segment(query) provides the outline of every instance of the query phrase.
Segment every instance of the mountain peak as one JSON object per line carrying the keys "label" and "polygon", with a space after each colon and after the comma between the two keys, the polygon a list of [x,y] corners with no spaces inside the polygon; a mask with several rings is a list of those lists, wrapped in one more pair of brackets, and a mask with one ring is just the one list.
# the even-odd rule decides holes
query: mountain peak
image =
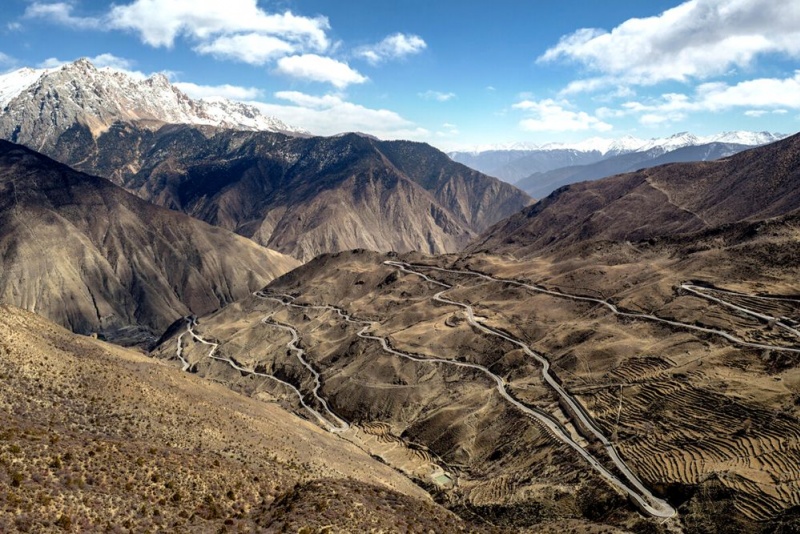
{"label": "mountain peak", "polygon": [[181,124],[206,125],[237,130],[269,131],[290,134],[308,134],[305,130],[289,126],[275,118],[264,115],[255,106],[223,99],[193,100],[175,87],[163,73],[156,73],[143,80],[126,72],[108,68],[99,69],[86,57],[57,68],[36,70],[25,68],[0,76],[0,104],[4,109],[0,115],[0,137],[42,149],[75,124],[86,125],[94,136],[105,130],[113,123],[145,120],[155,124]]}
{"label": "mountain peak", "polygon": [[91,71],[97,71],[97,69],[93,63],[89,59],[85,57],[81,57],[73,62],[65,65],[64,67],[68,69],[80,70]]}

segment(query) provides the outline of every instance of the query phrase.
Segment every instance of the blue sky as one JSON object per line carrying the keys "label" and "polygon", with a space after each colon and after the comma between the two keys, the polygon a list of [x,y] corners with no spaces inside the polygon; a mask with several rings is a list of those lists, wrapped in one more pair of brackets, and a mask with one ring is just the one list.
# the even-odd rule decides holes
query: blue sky
{"label": "blue sky", "polygon": [[498,143],[576,141],[591,137],[659,137],[686,130],[702,135],[737,129],[795,133],[800,128],[800,0],[591,1],[449,0],[118,0],[114,3],[91,0],[4,0],[0,23],[0,72],[26,66],[51,66],[85,56],[98,63],[146,75],[163,71],[191,96],[223,96],[257,103],[265,112],[322,135],[357,129],[384,138],[412,138],[447,149]]}

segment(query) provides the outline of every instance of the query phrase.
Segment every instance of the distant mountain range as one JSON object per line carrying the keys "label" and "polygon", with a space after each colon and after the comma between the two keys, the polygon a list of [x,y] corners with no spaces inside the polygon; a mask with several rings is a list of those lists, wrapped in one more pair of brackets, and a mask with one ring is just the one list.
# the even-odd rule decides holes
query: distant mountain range
{"label": "distant mountain range", "polygon": [[[728,156],[745,149],[770,143],[785,138],[784,134],[763,132],[732,131],[709,136],[696,136],[687,132],[680,133],[664,138],[642,139],[629,136],[618,139],[594,138],[575,143],[552,143],[541,145],[523,144],[479,146],[472,151],[450,152],[449,157],[477,170],[515,184],[536,198],[544,197],[559,186],[584,180],[590,180],[669,162],[684,161],[702,161]],[[674,152],[672,157],[664,156]]]}
{"label": "distant mountain range", "polygon": [[585,247],[586,241],[605,242],[640,241],[661,237],[694,233],[737,223],[766,220],[796,213],[800,204],[800,190],[796,187],[800,176],[800,133],[772,144],[743,151],[728,158],[712,161],[666,165],[595,181],[579,183],[563,187],[530,207],[494,226],[467,248],[468,252],[489,251],[496,254],[511,252],[518,257],[563,251],[567,247]]}

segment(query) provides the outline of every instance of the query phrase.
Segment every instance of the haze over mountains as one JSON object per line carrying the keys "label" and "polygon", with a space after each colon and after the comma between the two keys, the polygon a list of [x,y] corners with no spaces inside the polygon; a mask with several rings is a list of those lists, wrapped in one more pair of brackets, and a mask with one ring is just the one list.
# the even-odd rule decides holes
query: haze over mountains
{"label": "haze over mountains", "polygon": [[796,135],[766,146],[752,149],[721,160],[696,163],[666,165],[596,181],[577,184],[562,189],[489,230],[467,249],[471,251],[486,249],[498,253],[505,249],[527,254],[556,249],[589,240],[628,241],[643,241],[654,237],[690,233],[744,221],[763,220],[789,214],[800,208],[800,193],[796,187],[800,178],[800,136]]}
{"label": "haze over mountains", "polygon": [[786,137],[783,133],[733,131],[707,136],[696,136],[687,132],[678,133],[666,138],[643,139],[627,136],[619,139],[593,138],[576,143],[550,143],[539,146],[532,145],[492,146],[478,147],[475,151],[449,152],[452,158],[471,167],[514,184],[536,198],[542,198],[560,186],[586,180],[591,180],[671,162],[707,161],[734,154],[745,149],[770,143]]}

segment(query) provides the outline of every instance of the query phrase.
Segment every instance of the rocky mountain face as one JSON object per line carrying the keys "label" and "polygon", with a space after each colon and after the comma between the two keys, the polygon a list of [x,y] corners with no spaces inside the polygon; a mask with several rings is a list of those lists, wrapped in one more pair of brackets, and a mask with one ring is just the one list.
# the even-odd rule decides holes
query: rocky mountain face
{"label": "rocky mountain face", "polygon": [[54,69],[23,69],[0,76],[0,137],[50,155],[60,136],[77,125],[85,126],[94,139],[116,122],[138,122],[151,128],[157,128],[166,123],[207,125],[235,129],[277,131],[289,133],[308,133],[289,126],[275,118],[264,116],[255,107],[222,99],[204,100],[193,100],[172,85],[164,75],[157,74],[145,79],[140,79],[126,73],[106,68],[98,69],[88,60],[82,59]]}
{"label": "rocky mountain face", "polygon": [[176,212],[151,205],[106,180],[82,174],[19,145],[1,141],[0,152],[0,300],[36,312],[79,333],[97,332],[120,342],[145,342],[156,337],[171,323],[183,315],[206,313],[244,296],[299,264],[296,260],[231,233]]}
{"label": "rocky mountain face", "polygon": [[191,100],[159,75],[141,81],[119,72],[97,69],[84,59],[51,72],[17,71],[0,82],[7,104],[0,118],[0,136],[32,147],[83,172],[108,178],[143,198],[233,231],[304,261],[320,253],[359,248],[437,253],[455,252],[490,225],[528,205],[530,197],[514,187],[453,162],[442,153],[421,143],[387,142],[356,134],[322,138],[284,134],[292,129],[260,115],[256,109],[241,103]]}
{"label": "rocky mountain face", "polygon": [[595,181],[564,186],[539,202],[493,227],[468,247],[468,251],[486,250],[497,253],[513,250],[515,254],[535,254],[591,240],[632,241],[699,231],[742,221],[763,220],[792,213],[800,207],[800,134],[778,142],[745,151],[724,159],[706,162],[670,164]]}
{"label": "rocky mountain face", "polygon": [[203,127],[170,125],[155,131],[132,124],[117,123],[94,139],[87,127],[78,124],[62,135],[52,149],[54,157],[86,172],[110,178],[145,199],[239,233],[264,245],[306,261],[320,253],[362,248],[383,251],[420,250],[431,254],[457,251],[488,226],[522,209],[531,199],[519,189],[457,164],[429,145],[397,141],[382,142],[356,133],[327,138],[304,138],[267,132],[245,132]]}

